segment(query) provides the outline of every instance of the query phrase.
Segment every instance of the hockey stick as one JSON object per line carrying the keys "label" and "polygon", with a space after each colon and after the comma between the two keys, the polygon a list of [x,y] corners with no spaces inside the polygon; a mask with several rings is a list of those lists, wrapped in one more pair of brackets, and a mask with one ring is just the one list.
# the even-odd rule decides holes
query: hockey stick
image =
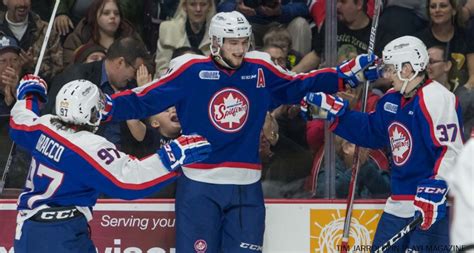
{"label": "hockey stick", "polygon": [[[345,220],[344,221],[343,233],[341,247],[341,252],[346,253],[349,247],[350,227],[351,220],[352,216],[353,206],[357,177],[360,165],[360,150],[358,146],[356,146],[354,154],[352,171],[350,184],[349,187],[349,191],[347,199]],[[372,22],[371,31],[369,40],[368,53],[372,54],[374,51],[376,35],[380,13],[380,10],[382,6],[382,0],[375,0],[375,7],[374,14]],[[362,112],[366,111],[368,95],[368,91],[370,83],[371,82],[367,81],[364,86],[363,95]]]}
{"label": "hockey stick", "polygon": [[421,224],[423,220],[422,215],[418,215],[416,219],[411,222],[396,234],[392,237],[376,250],[375,249],[375,253],[382,253],[392,246],[399,240],[406,235],[416,228],[417,226]]}
{"label": "hockey stick", "polygon": [[[48,25],[42,45],[38,59],[35,68],[34,75],[38,75],[42,61],[43,60],[47,45],[51,32],[53,25],[54,20],[60,1],[61,0],[56,0],[50,19]],[[6,178],[10,169],[13,157],[13,152],[15,148],[15,143],[13,142],[10,149],[9,155],[6,162],[3,173],[0,183],[0,194],[3,192],[6,181]]]}

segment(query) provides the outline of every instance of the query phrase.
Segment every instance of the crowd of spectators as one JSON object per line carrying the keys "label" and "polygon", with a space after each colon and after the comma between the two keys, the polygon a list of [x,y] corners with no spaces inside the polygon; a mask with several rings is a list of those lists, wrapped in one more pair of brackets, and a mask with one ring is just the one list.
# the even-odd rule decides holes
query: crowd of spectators
{"label": "crowd of spectators", "polygon": [[[39,74],[49,83],[49,102],[42,108],[42,113],[51,113],[57,93],[64,84],[74,79],[86,79],[99,86],[104,93],[110,94],[141,86],[165,74],[172,59],[186,53],[210,55],[208,30],[210,19],[216,12],[238,10],[247,17],[253,28],[252,47],[270,54],[272,60],[284,70],[297,73],[310,71],[325,66],[324,48],[325,44],[325,0],[146,0],[142,1],[124,0],[61,0]],[[427,72],[430,79],[436,80],[458,96],[462,108],[465,138],[470,138],[474,133],[474,28],[471,24],[471,16],[474,12],[474,0],[388,0],[383,2],[374,51],[380,56],[386,43],[402,35],[415,35],[429,47],[430,60]],[[324,124],[322,120],[308,121],[307,115],[302,113],[299,105],[283,105],[268,112],[261,136],[260,152],[263,168],[264,196],[278,198],[323,198],[325,165],[321,162],[324,156]],[[21,76],[34,70],[52,10],[53,0],[4,0],[0,10],[0,128],[3,135],[7,132],[9,111],[15,101],[15,86]],[[129,120],[122,123],[103,123],[98,132],[124,152],[140,157],[147,156],[166,143],[180,135],[180,124],[174,108],[146,119]],[[373,15],[374,0],[337,0],[337,59],[339,63],[367,51]],[[357,197],[367,198],[386,197],[390,192],[388,164],[391,158],[386,150],[363,150],[361,157],[361,174],[357,187]],[[346,198],[354,145],[338,137],[336,144],[336,187],[338,198]],[[7,186],[21,189],[28,169],[28,155],[19,150],[14,150],[18,157],[13,160]],[[372,110],[380,97],[391,85],[381,77],[369,90],[368,111]],[[353,109],[361,109],[361,89],[349,89],[339,95],[349,100]],[[0,157],[0,173],[6,163],[9,149],[3,148]],[[159,197],[173,197],[174,191],[172,184],[169,190],[163,191]],[[2,148],[12,143],[2,135]]]}

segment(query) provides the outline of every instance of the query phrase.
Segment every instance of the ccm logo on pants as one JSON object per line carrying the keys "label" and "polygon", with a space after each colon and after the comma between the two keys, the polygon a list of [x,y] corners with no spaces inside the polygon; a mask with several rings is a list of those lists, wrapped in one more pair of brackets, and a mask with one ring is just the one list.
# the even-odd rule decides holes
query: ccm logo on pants
{"label": "ccm logo on pants", "polygon": [[241,248],[248,249],[255,251],[262,251],[262,246],[258,245],[251,244],[247,243],[243,243],[243,241],[240,245]]}

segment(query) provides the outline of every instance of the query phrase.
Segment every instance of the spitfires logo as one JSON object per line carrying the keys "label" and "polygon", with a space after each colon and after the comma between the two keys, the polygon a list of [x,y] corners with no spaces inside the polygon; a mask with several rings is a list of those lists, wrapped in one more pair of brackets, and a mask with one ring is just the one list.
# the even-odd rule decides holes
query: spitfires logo
{"label": "spitfires logo", "polygon": [[412,138],[410,133],[405,126],[398,122],[394,122],[388,128],[393,160],[396,166],[401,166],[406,163],[410,156],[412,149]]}
{"label": "spitfires logo", "polygon": [[247,120],[248,116],[249,108],[249,102],[246,96],[237,89],[230,88],[226,88],[217,92],[212,98],[209,104],[209,116],[211,121],[215,127],[222,131],[230,133],[236,132],[240,130],[245,124]]}
{"label": "spitfires logo", "polygon": [[198,253],[205,253],[207,249],[207,244],[205,240],[200,239],[196,241],[195,240],[194,246],[195,252]]}

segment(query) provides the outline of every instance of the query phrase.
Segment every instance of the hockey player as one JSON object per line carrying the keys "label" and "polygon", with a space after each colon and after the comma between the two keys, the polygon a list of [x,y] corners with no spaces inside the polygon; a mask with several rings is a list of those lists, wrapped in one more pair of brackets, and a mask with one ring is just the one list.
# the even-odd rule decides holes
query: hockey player
{"label": "hockey player", "polygon": [[53,115],[37,116],[38,98],[44,102],[46,98],[46,83],[37,76],[27,75],[20,81],[17,90],[17,101],[11,112],[11,127],[10,136],[17,143],[31,152],[32,160],[24,192],[19,196],[17,223],[14,246],[16,253],[29,252],[44,253],[59,252],[96,253],[87,224],[92,218],[92,209],[100,193],[113,197],[127,199],[137,199],[148,195],[158,190],[177,176],[176,170],[179,166],[205,159],[209,153],[210,145],[203,137],[196,135],[182,136],[159,150],[156,154],[140,160],[118,151],[112,143],[95,134],[100,121],[100,112],[104,106],[105,98],[97,86],[86,80],[75,80],[64,85],[57,96],[56,103],[57,116]]}
{"label": "hockey player", "polygon": [[460,109],[455,96],[440,83],[428,79],[426,71],[429,57],[425,46],[421,40],[411,36],[404,36],[394,40],[385,46],[383,52],[384,76],[392,81],[393,88],[379,100],[375,111],[371,113],[363,113],[350,110],[342,99],[321,93],[311,93],[306,96],[308,102],[327,110],[331,116],[336,117],[331,127],[336,134],[360,146],[376,149],[390,146],[393,160],[391,166],[391,188],[392,194],[388,199],[377,229],[373,244],[375,250],[413,220],[414,215],[423,215],[423,222],[416,230],[398,241],[389,251],[405,252],[405,249],[423,252],[433,249],[444,249],[449,248],[446,200],[447,186],[445,181],[447,172],[454,166],[454,161],[463,145]]}
{"label": "hockey player", "polygon": [[265,210],[260,180],[261,174],[261,166],[258,155],[259,138],[266,113],[272,105],[287,104],[297,104],[308,91],[321,91],[333,93],[344,88],[344,81],[354,86],[367,78],[374,78],[375,70],[368,68],[374,61],[375,56],[361,55],[336,69],[328,68],[306,74],[294,75],[273,64],[268,54],[260,52],[247,52],[250,45],[251,27],[245,17],[238,12],[225,12],[217,14],[212,18],[209,29],[211,41],[211,56],[185,55],[172,60],[168,73],[159,80],[151,83],[147,86],[113,95],[110,119],[119,121],[134,118],[143,118],[157,113],[175,104],[184,135],[197,131],[207,138],[212,145],[212,152],[208,159],[196,164],[183,166],[184,176],[177,179],[176,208],[177,252],[254,252],[262,250],[265,216]]}

